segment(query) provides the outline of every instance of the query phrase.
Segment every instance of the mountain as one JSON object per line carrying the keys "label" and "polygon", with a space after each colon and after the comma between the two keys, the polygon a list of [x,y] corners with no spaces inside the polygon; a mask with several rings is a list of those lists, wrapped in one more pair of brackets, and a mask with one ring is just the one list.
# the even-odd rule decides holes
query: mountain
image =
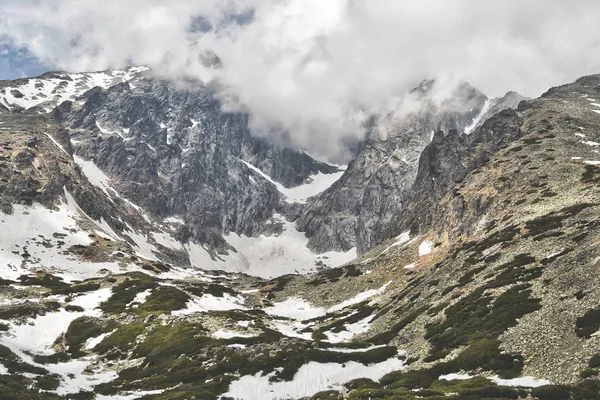
{"label": "mountain", "polygon": [[[313,253],[306,248],[306,240],[285,217],[295,216],[307,198],[325,189],[342,174],[339,167],[316,161],[305,153],[250,135],[247,114],[223,112],[213,89],[197,81],[188,81],[186,90],[170,82],[154,78],[143,67],[124,70],[84,74],[51,73],[35,78],[3,83],[4,104],[15,114],[27,107],[27,113],[48,111],[45,107],[63,102],[51,112],[74,155],[74,160],[92,183],[99,187],[111,198],[124,199],[146,218],[155,221],[160,235],[165,235],[163,225],[167,225],[169,247],[156,240],[151,232],[132,228],[145,250],[144,256],[169,261],[174,257],[194,267],[245,272],[267,277],[337,265],[355,257],[355,251]],[[109,222],[110,227],[118,232],[122,228]]]}
{"label": "mountain", "polygon": [[363,253],[381,242],[383,229],[390,221],[395,212],[401,209],[405,203],[405,196],[415,181],[420,154],[433,138],[435,132],[469,132],[501,110],[516,107],[524,98],[513,92],[500,99],[489,99],[482,93],[466,83],[459,85],[448,99],[441,101],[435,98],[434,81],[425,81],[412,91],[421,107],[407,115],[387,115],[378,124],[387,130],[386,135],[374,135],[367,143],[364,149],[350,165],[342,177],[330,188],[310,201],[308,209],[297,221],[298,228],[309,236],[309,247],[317,251],[332,250],[346,250],[357,247],[359,253]]}
{"label": "mountain", "polygon": [[[600,74],[549,90],[538,99],[522,101],[513,94],[492,101],[470,86],[463,84],[445,106],[430,95],[427,81],[415,91],[429,102],[415,114],[384,116],[392,136],[372,132],[361,153],[345,169],[316,161],[303,153],[249,135],[246,115],[222,112],[207,86],[184,89],[140,71],[137,76],[110,86],[87,89],[47,113],[44,107],[18,108],[9,101],[0,113],[0,224],[0,397],[10,399],[335,399],[491,399],[600,399],[598,324],[600,114]],[[306,246],[341,250],[356,245],[361,255],[342,266],[302,275],[280,275],[291,270],[345,262],[312,252]],[[249,260],[262,277],[214,270]]]}

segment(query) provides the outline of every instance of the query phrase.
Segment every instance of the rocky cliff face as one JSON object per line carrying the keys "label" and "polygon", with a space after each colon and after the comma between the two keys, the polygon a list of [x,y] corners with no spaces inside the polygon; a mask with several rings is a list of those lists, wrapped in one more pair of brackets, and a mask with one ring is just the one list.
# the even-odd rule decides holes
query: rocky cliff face
{"label": "rocky cliff face", "polygon": [[513,92],[500,99],[489,99],[480,92],[467,84],[460,85],[447,100],[441,101],[434,98],[433,82],[425,81],[412,92],[415,101],[420,105],[417,111],[388,116],[379,122],[380,129],[386,129],[384,139],[376,132],[356,159],[349,166],[342,178],[332,187],[311,201],[307,210],[297,222],[299,229],[305,232],[310,239],[309,246],[317,251],[329,249],[346,249],[357,247],[360,254],[382,241],[382,230],[389,223],[392,216],[406,204],[405,198],[416,178],[421,152],[434,137],[435,132],[447,133],[452,132],[463,134],[471,131],[500,110],[515,107],[522,98]]}
{"label": "rocky cliff face", "polygon": [[206,244],[223,252],[228,247],[221,234],[230,232],[252,236],[265,231],[266,223],[281,206],[283,198],[274,185],[252,170],[247,164],[254,165],[275,180],[288,187],[302,185],[313,174],[338,172],[337,168],[315,161],[307,155],[272,144],[251,135],[248,129],[248,115],[222,112],[220,102],[212,96],[210,89],[197,82],[192,90],[177,89],[174,84],[149,78],[142,78],[111,87],[107,90],[96,89],[86,93],[77,103],[65,102],[52,113],[69,131],[77,155],[93,162],[116,181],[115,188],[127,198],[153,215],[161,217],[179,216],[186,222],[185,236],[199,243]]}

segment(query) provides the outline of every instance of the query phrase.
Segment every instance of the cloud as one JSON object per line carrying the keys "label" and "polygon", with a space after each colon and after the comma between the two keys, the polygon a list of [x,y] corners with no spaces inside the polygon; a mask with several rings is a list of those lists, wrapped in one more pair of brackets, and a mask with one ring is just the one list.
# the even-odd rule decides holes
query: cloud
{"label": "cloud", "polygon": [[442,0],[213,0],[189,1],[129,0],[125,2],[58,0],[53,1],[3,0],[0,33],[17,46],[23,46],[46,63],[68,70],[93,70],[132,64],[150,65],[166,77],[196,76],[206,80],[212,76],[198,57],[210,48],[218,54],[224,67],[217,73],[227,90],[222,97],[237,100],[231,106],[242,107],[251,113],[254,128],[259,135],[286,130],[293,144],[321,154],[341,155],[345,143],[362,136],[362,125],[369,114],[387,109],[423,79],[445,76],[454,81],[465,80],[492,96],[499,96],[512,89],[533,98],[552,86],[573,80],[581,75],[600,72],[600,31],[595,17],[600,14],[600,3],[593,0],[524,0],[520,1]]}

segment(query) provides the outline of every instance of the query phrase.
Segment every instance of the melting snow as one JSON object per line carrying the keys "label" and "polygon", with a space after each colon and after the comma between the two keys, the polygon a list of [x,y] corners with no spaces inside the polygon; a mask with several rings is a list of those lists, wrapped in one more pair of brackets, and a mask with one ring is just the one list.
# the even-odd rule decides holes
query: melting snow
{"label": "melting snow", "polygon": [[409,242],[410,238],[410,231],[406,231],[396,237],[396,242],[395,242],[384,250],[381,254],[382,255],[386,253],[392,248],[403,244]]}
{"label": "melting snow", "polygon": [[595,147],[596,146],[600,146],[600,143],[592,141],[584,141],[581,143],[587,144],[587,145]]}
{"label": "melting snow", "polygon": [[223,330],[219,329],[219,330],[215,331],[211,336],[216,339],[222,339],[243,338],[247,338],[257,336],[252,334],[247,334],[236,332]]}
{"label": "melting snow", "polygon": [[270,278],[293,273],[306,273],[316,270],[316,263],[320,262],[329,267],[335,267],[350,261],[356,257],[356,249],[352,249],[347,252],[329,252],[318,255],[312,252],[307,246],[308,240],[303,233],[298,231],[293,224],[277,214],[274,218],[283,225],[283,231],[279,235],[251,237],[243,236],[232,233],[223,238],[238,251],[225,255],[218,255],[219,259],[212,259],[209,253],[202,246],[192,243],[185,244],[185,248],[189,255],[192,267],[208,270],[224,270],[230,272],[240,272],[265,278]]}
{"label": "melting snow", "polygon": [[[73,200],[66,204],[60,204],[56,211],[50,210],[39,204],[35,203],[31,206],[13,205],[13,213],[9,215],[0,212],[0,242],[3,246],[0,250],[0,274],[5,279],[17,280],[19,276],[29,273],[28,267],[37,268],[43,267],[68,282],[98,276],[99,269],[107,269],[114,272],[121,271],[118,263],[97,263],[83,262],[75,255],[70,254],[64,251],[74,245],[88,246],[93,242],[86,232],[79,230],[76,220],[81,217]],[[24,258],[25,248],[30,257]]]}
{"label": "melting snow", "polygon": [[[307,340],[311,340],[311,333],[301,331],[314,324],[300,322],[324,316],[328,313],[339,311],[347,307],[360,303],[384,292],[391,282],[390,281],[378,289],[368,290],[360,293],[352,298],[335,305],[328,308],[322,307],[316,307],[303,299],[295,298],[289,298],[281,302],[275,303],[270,307],[263,309],[268,314],[275,317],[287,318],[291,320],[273,320],[270,327],[285,335],[291,337],[295,337]],[[345,325],[345,330],[341,332],[325,332],[329,341],[333,343],[346,342],[352,339],[354,335],[367,332],[370,328],[370,322],[374,316],[368,316],[362,320],[352,324]]]}
{"label": "melting snow", "polygon": [[183,247],[180,242],[175,239],[170,235],[164,232],[151,232],[152,238],[159,244],[165,247],[169,248],[173,250],[183,250]]}
{"label": "melting snow", "polygon": [[91,161],[87,161],[76,155],[73,156],[75,163],[80,166],[84,174],[87,178],[91,184],[101,189],[108,197],[112,197],[112,194],[107,190],[111,189],[110,187],[110,178]]}
{"label": "melting snow", "polygon": [[305,320],[320,317],[326,314],[326,309],[322,307],[315,307],[305,300],[297,298],[289,298],[281,302],[274,303],[273,306],[265,308],[264,311],[270,315],[289,318],[297,320]]}
{"label": "melting snow", "polygon": [[305,300],[292,297],[280,302],[275,303],[270,307],[263,309],[268,314],[274,316],[289,318],[296,320],[304,320],[311,319],[323,316],[328,313],[342,310],[347,307],[360,303],[384,292],[391,283],[390,281],[378,289],[369,290],[359,293],[354,297],[328,308],[322,307],[316,307]]}
{"label": "melting snow", "polygon": [[[538,379],[531,377],[522,377],[511,379],[502,379],[497,376],[489,376],[491,377],[486,377],[501,386],[522,387],[529,387],[533,388],[537,387],[551,384],[551,382],[547,380],[542,379]],[[475,376],[464,374],[453,373],[451,374],[443,375],[439,377],[439,380],[466,380],[471,379]]]}
{"label": "melting snow", "polygon": [[152,289],[148,289],[144,291],[143,292],[137,293],[133,300],[129,303],[128,302],[127,307],[131,307],[136,308],[141,304],[145,303],[146,299],[151,295],[152,291]]}
{"label": "melting snow", "polygon": [[427,255],[431,253],[433,249],[433,242],[429,241],[424,241],[420,244],[419,249],[419,256],[423,256]]}
{"label": "melting snow", "polygon": [[270,400],[309,397],[320,391],[335,389],[340,389],[343,384],[351,380],[359,378],[367,378],[377,381],[389,372],[404,369],[404,362],[395,357],[382,362],[368,365],[352,361],[343,364],[310,362],[300,367],[292,381],[276,382],[270,382],[269,378],[274,374],[263,375],[259,373],[253,376],[244,376],[230,385],[229,390],[224,396],[231,397],[235,399],[254,400]]}
{"label": "melting snow", "polygon": [[327,337],[327,341],[331,343],[340,343],[349,341],[356,335],[368,332],[370,329],[370,323],[374,316],[375,315],[371,315],[355,323],[349,324],[345,324],[343,330],[339,332],[324,332]]}
{"label": "melting snow", "polygon": [[112,290],[108,287],[76,297],[70,304],[80,306],[85,310],[81,312],[68,312],[64,310],[30,319],[28,323],[20,325],[10,322],[10,331],[0,337],[0,343],[11,349],[12,352],[29,364],[43,368],[62,377],[61,383],[56,393],[60,395],[92,390],[95,385],[113,380],[117,377],[117,373],[113,371],[107,372],[98,372],[91,376],[85,376],[81,374],[89,365],[93,358],[69,361],[64,363],[50,364],[39,364],[33,361],[33,354],[48,355],[54,354],[52,347],[57,337],[66,331],[71,322],[80,316],[100,316],[100,311],[96,309],[100,303],[107,300],[112,294]]}
{"label": "melting snow", "polygon": [[157,389],[159,390],[126,392],[125,394],[116,395],[112,395],[108,396],[97,394],[95,398],[97,400],[134,400],[145,396],[149,396],[153,395],[160,394],[166,391],[168,389]]}
{"label": "melting snow", "polygon": [[296,203],[305,204],[307,199],[324,191],[331,186],[343,175],[344,171],[331,174],[327,174],[319,173],[311,176],[312,182],[308,183],[292,188],[286,188],[282,185],[274,180],[255,166],[245,161],[241,160],[246,166],[271,183],[275,185],[278,191],[284,196],[287,203]]}
{"label": "melting snow", "polygon": [[244,301],[243,297],[239,296],[234,297],[226,292],[222,297],[218,297],[208,294],[206,294],[201,297],[193,296],[191,300],[189,300],[185,309],[173,311],[171,315],[186,315],[198,312],[217,311],[240,310],[247,309],[243,305]]}
{"label": "melting snow", "polygon": [[[88,90],[96,86],[107,88],[115,84],[128,81],[132,79],[139,73],[149,69],[146,67],[128,68],[130,69],[96,72],[71,74],[59,73],[59,77],[45,78],[31,78],[16,86],[3,88],[0,92],[0,101],[10,109],[14,107],[19,107],[27,109],[44,104],[50,106],[45,109],[46,112],[50,112],[52,108],[67,100],[73,101]],[[21,95],[14,96],[13,90],[19,91]]]}
{"label": "melting snow", "polygon": [[486,100],[479,114],[474,119],[471,124],[467,127],[465,127],[464,133],[466,134],[470,134],[477,126],[483,117],[487,112],[488,111],[491,104],[491,100],[489,99],[487,100]]}

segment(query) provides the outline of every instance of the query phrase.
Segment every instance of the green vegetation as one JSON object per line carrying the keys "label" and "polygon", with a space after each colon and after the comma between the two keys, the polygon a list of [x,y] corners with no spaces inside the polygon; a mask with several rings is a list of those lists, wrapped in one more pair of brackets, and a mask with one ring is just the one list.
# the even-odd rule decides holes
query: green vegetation
{"label": "green vegetation", "polygon": [[568,386],[556,385],[548,385],[532,389],[531,394],[534,397],[540,400],[567,400],[571,399],[571,390]]}
{"label": "green vegetation", "polygon": [[508,290],[497,298],[485,294],[485,288],[478,288],[446,310],[446,318],[443,323],[428,327],[426,335],[433,347],[432,352],[447,350],[474,343],[483,339],[495,339],[508,328],[515,325],[518,318],[540,308],[539,300],[530,298],[529,285],[519,285]]}
{"label": "green vegetation", "polygon": [[10,374],[22,374],[27,373],[39,375],[48,375],[48,371],[42,368],[25,363],[7,347],[3,345],[0,345],[0,364],[4,365],[7,369]]}
{"label": "green vegetation", "polygon": [[134,348],[136,337],[144,332],[145,326],[144,324],[138,322],[132,324],[124,325],[120,325],[115,332],[103,339],[99,344],[94,347],[93,351],[103,355],[110,359],[116,359],[126,355],[129,350]]}
{"label": "green vegetation", "polygon": [[27,286],[41,286],[52,290],[56,290],[68,288],[70,285],[64,282],[62,278],[58,277],[49,274],[45,274],[41,276],[33,276],[23,275],[19,277],[21,284]]}
{"label": "green vegetation", "polygon": [[187,303],[191,297],[184,292],[176,288],[168,286],[162,286],[153,290],[146,300],[138,309],[139,311],[154,312],[163,312],[165,313],[185,308]]}
{"label": "green vegetation", "polygon": [[313,400],[335,400],[339,399],[340,394],[338,391],[332,390],[328,390],[330,391],[323,391],[318,393],[314,395],[309,399]]}
{"label": "green vegetation", "polygon": [[373,344],[379,345],[388,343],[397,336],[399,332],[415,320],[424,312],[427,310],[427,307],[422,307],[415,310],[410,313],[400,321],[394,325],[391,329],[386,332],[381,333],[369,339],[368,341]]}
{"label": "green vegetation", "polygon": [[[35,381],[33,379],[17,374],[13,373],[9,375],[0,375],[0,399],[21,400],[29,400],[33,399],[40,400],[60,400],[60,396],[51,393],[41,392],[35,388]],[[46,390],[54,390],[54,386],[57,378],[52,376],[42,377],[37,379],[38,386]]]}
{"label": "green vegetation", "polygon": [[113,294],[107,301],[102,303],[100,307],[104,313],[120,313],[125,311],[127,305],[133,301],[136,295],[148,289],[153,289],[159,286],[155,280],[147,275],[142,273],[132,273],[125,275],[125,280],[113,288]]}
{"label": "green vegetation", "polygon": [[97,291],[100,287],[100,283],[93,283],[89,282],[87,283],[72,285],[65,287],[57,288],[52,291],[52,294],[57,295],[68,295],[86,292]]}
{"label": "green vegetation", "polygon": [[98,319],[89,317],[80,317],[71,322],[64,336],[65,341],[68,345],[68,352],[72,357],[77,358],[84,356],[86,353],[81,350],[86,341],[89,339],[111,331],[116,328],[118,324],[114,321],[109,321],[108,323]]}

